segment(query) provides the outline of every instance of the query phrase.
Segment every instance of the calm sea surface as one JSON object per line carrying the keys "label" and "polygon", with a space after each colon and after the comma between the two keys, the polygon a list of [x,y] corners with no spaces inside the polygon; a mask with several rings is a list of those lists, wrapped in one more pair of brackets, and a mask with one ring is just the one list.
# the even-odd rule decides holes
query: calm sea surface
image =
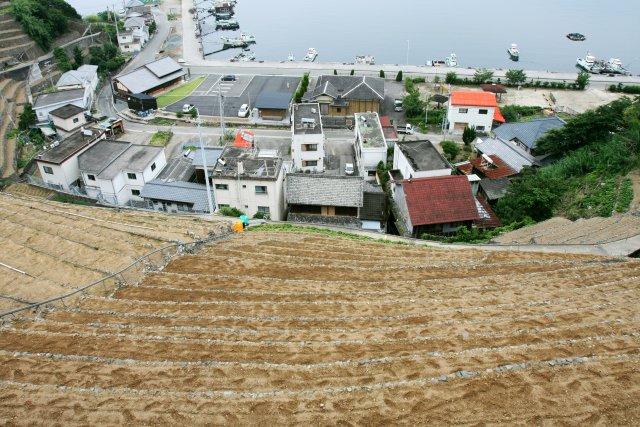
{"label": "calm sea surface", "polygon": [[[452,52],[457,53],[460,67],[517,68],[557,71],[573,71],[576,58],[590,52],[600,59],[619,58],[633,74],[640,74],[640,2],[629,0],[611,2],[599,0],[546,0],[523,2],[508,0],[458,0],[451,3],[445,2],[397,0],[393,2],[374,2],[370,0],[325,0],[318,2],[299,0],[238,0],[235,18],[240,22],[241,30],[256,36],[258,42],[252,49],[258,60],[286,60],[290,52],[300,61],[309,47],[315,47],[319,53],[317,61],[353,62],[356,55],[374,55],[377,64],[406,64],[423,64],[430,59],[443,59]],[[105,9],[107,5],[115,4],[117,9],[122,7],[122,1],[104,0],[66,0],[82,14],[90,14]],[[510,61],[506,51],[511,43],[518,43],[522,59],[516,64]],[[583,42],[571,42],[564,36],[571,32],[580,32],[588,38]],[[217,59],[229,58],[238,52],[228,51],[212,56]]]}

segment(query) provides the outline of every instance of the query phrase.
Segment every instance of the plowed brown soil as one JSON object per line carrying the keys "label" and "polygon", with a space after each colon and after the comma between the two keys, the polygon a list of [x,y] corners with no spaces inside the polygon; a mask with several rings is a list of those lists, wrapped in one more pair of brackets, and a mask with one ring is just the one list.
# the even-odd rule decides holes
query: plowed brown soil
{"label": "plowed brown soil", "polygon": [[[149,274],[139,285],[119,288],[110,296],[86,296],[77,306],[57,308],[34,319],[25,317],[3,324],[0,333],[0,420],[5,425],[42,424],[77,425],[435,425],[639,425],[640,414],[640,341],[638,308],[640,304],[640,261],[629,259],[577,255],[444,250],[355,241],[303,233],[253,232],[208,246],[197,253],[176,258],[162,271]],[[75,243],[62,242],[70,251]]]}

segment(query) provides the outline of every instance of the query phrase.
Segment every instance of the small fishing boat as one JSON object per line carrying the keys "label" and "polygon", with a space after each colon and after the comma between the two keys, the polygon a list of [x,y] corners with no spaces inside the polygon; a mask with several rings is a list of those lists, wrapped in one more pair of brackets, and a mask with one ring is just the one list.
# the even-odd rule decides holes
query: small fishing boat
{"label": "small fishing boat", "polygon": [[512,43],[510,47],[507,50],[508,54],[510,55],[510,59],[514,61],[518,61],[519,59],[519,54],[520,54],[518,49],[517,44]]}
{"label": "small fishing boat", "polygon": [[583,34],[577,33],[570,33],[565,36],[570,40],[575,41],[582,41],[586,40],[586,38]]}
{"label": "small fishing boat", "polygon": [[291,52],[288,56],[287,61],[291,62],[295,61],[295,57]]}
{"label": "small fishing boat", "polygon": [[227,48],[241,47],[244,48],[251,44],[256,43],[255,37],[246,33],[241,33],[239,37],[221,37],[224,47]]}
{"label": "small fishing boat", "polygon": [[359,55],[355,57],[355,63],[357,64],[361,64],[374,65],[375,63],[375,57],[372,55]]}
{"label": "small fishing boat", "polygon": [[603,61],[595,59],[597,58],[588,52],[584,58],[577,58],[576,65],[580,68],[588,72],[596,74],[602,72],[603,68]]}
{"label": "small fishing boat", "polygon": [[445,60],[445,64],[449,67],[457,67],[458,65],[457,55],[455,53],[451,53]]}
{"label": "small fishing boat", "polygon": [[315,48],[309,48],[304,58],[304,61],[311,62],[315,61],[316,58],[318,54]]}

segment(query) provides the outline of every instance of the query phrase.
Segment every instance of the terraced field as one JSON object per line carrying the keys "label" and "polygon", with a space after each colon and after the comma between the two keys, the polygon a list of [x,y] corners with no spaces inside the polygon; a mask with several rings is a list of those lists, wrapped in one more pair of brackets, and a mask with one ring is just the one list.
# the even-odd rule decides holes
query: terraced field
{"label": "terraced field", "polygon": [[24,318],[5,323],[0,330],[0,422],[7,424],[119,425],[130,424],[175,425],[251,425],[316,424],[349,425],[441,424],[638,425],[640,413],[639,331],[640,261],[580,255],[446,250],[357,241],[314,234],[255,231],[210,245],[196,253],[174,258],[164,270],[150,274],[139,285],[120,288],[108,296],[87,295],[78,305],[45,312],[36,319]]}
{"label": "terraced field", "polygon": [[213,223],[190,217],[181,217],[103,208],[92,208],[52,202],[39,197],[2,192],[0,199],[0,264],[0,312],[63,294],[103,278],[126,267],[143,255],[178,242],[192,242],[196,238],[206,238],[209,232],[218,233],[227,225],[222,223]]}

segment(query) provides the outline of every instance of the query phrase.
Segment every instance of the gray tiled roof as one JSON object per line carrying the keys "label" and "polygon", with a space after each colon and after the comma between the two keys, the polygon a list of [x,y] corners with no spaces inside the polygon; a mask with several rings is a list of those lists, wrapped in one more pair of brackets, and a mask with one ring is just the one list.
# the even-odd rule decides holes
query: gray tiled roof
{"label": "gray tiled roof", "polygon": [[288,109],[292,99],[292,94],[287,92],[278,92],[266,91],[259,94],[255,102],[255,107],[259,109]]}
{"label": "gray tiled roof", "polygon": [[421,141],[397,143],[398,147],[402,152],[410,163],[414,171],[427,171],[451,168],[450,164],[443,157],[429,140],[425,140]]}
{"label": "gray tiled roof", "polygon": [[474,143],[474,147],[483,154],[498,156],[513,169],[519,173],[524,166],[530,166],[539,165],[535,158],[513,143],[505,141],[499,138],[478,138]]}
{"label": "gray tiled roof", "polygon": [[132,93],[143,93],[155,88],[163,84],[180,78],[186,74],[186,73],[178,63],[171,58],[167,57],[146,64],[130,72],[116,77],[116,79],[128,89]]}
{"label": "gray tiled roof", "polygon": [[141,191],[140,196],[147,199],[168,201],[193,204],[193,211],[208,212],[209,210],[206,186],[203,184],[176,181],[172,182],[166,182],[156,179],[145,184]]}
{"label": "gray tiled roof", "polygon": [[39,96],[35,101],[34,108],[39,108],[62,103],[70,103],[77,100],[84,98],[85,88],[76,88],[78,89],[62,90],[57,92],[49,93],[45,93]]}
{"label": "gray tiled roof", "polygon": [[56,84],[57,87],[63,86],[76,85],[82,85],[85,81],[89,81],[93,79],[97,78],[97,72],[98,66],[86,64],[81,66],[76,70],[72,70],[64,73],[60,78]]}
{"label": "gray tiled roof", "polygon": [[352,76],[333,76],[329,75],[319,77],[316,83],[316,87],[311,92],[311,99],[323,94],[330,96],[335,99],[340,95],[345,99],[374,100],[380,101],[384,99],[384,80],[376,77]]}
{"label": "gray tiled roof", "polygon": [[287,174],[287,201],[289,204],[302,205],[319,205],[326,206],[359,207],[363,206],[363,177],[334,176],[303,174]]}
{"label": "gray tiled roof", "polygon": [[507,177],[496,179],[494,180],[486,178],[481,180],[479,185],[485,193],[490,201],[498,199],[506,195],[508,186],[511,180]]}
{"label": "gray tiled roof", "polygon": [[63,106],[49,112],[50,115],[64,119],[67,119],[79,114],[84,113],[85,110],[75,105],[72,104],[68,104]]}
{"label": "gray tiled roof", "polygon": [[551,116],[531,120],[524,122],[506,123],[493,130],[494,134],[503,140],[510,141],[516,138],[531,150],[535,149],[537,140],[550,130],[560,128],[567,124],[563,120],[556,116]]}

